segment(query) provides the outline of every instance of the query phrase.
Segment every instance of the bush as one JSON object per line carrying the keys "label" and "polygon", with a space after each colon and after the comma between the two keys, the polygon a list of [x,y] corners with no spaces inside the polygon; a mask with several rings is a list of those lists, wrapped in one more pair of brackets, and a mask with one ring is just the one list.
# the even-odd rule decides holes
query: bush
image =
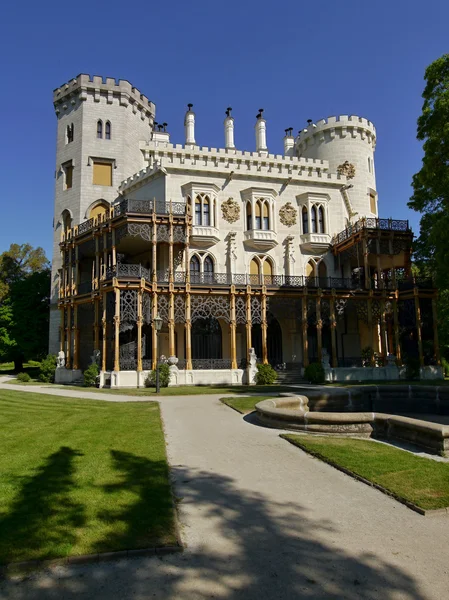
{"label": "bush", "polygon": [[[160,387],[168,387],[170,376],[169,365],[166,363],[161,363],[158,365],[159,375],[159,379]],[[152,370],[148,375],[145,381],[145,387],[156,387],[156,370]]]}
{"label": "bush", "polygon": [[31,381],[31,378],[29,374],[24,372],[17,374],[17,380],[25,383]]}
{"label": "bush", "polygon": [[449,377],[449,363],[444,357],[442,358],[441,359],[441,364],[443,369],[443,373],[445,377]]}
{"label": "bush", "polygon": [[99,367],[96,363],[92,363],[83,373],[84,379],[84,387],[97,387],[97,381],[99,374]]}
{"label": "bush", "polygon": [[257,385],[271,385],[276,381],[277,377],[277,373],[270,364],[257,364],[256,367],[257,367],[256,382]]}
{"label": "bush", "polygon": [[54,383],[56,364],[57,366],[57,359],[56,355],[48,355],[41,363],[38,377],[41,382],[48,383]]}
{"label": "bush", "polygon": [[367,367],[372,366],[375,360],[375,354],[371,346],[365,346],[361,351],[362,362],[363,366]]}
{"label": "bush", "polygon": [[315,362],[308,365],[305,369],[304,374],[304,378],[311,383],[316,384],[323,384],[325,380],[325,373],[324,368],[321,363]]}
{"label": "bush", "polygon": [[420,362],[419,358],[410,356],[406,356],[405,358],[406,374],[406,378],[409,380],[420,379]]}

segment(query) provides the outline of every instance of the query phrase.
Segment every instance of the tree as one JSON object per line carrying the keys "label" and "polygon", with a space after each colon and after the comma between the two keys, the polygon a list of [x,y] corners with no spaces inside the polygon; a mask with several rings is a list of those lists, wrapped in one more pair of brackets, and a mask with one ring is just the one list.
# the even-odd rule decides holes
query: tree
{"label": "tree", "polygon": [[441,346],[443,351],[449,352],[449,328],[444,318],[449,314],[449,271],[447,267],[449,259],[449,240],[448,236],[449,226],[449,54],[445,54],[428,66],[425,72],[426,85],[422,95],[424,100],[422,113],[418,119],[417,138],[423,142],[424,155],[421,170],[413,176],[413,194],[408,204],[412,208],[423,213],[420,223],[420,235],[415,245],[415,260],[420,272],[426,276],[432,275],[440,292],[438,304],[440,325],[439,329]]}
{"label": "tree", "polygon": [[13,360],[15,365],[15,370],[21,371],[25,360],[41,357],[46,354],[47,348],[49,312],[50,277],[49,263],[42,248],[33,249],[29,244],[12,244],[9,250],[4,252],[0,256],[0,360]]}

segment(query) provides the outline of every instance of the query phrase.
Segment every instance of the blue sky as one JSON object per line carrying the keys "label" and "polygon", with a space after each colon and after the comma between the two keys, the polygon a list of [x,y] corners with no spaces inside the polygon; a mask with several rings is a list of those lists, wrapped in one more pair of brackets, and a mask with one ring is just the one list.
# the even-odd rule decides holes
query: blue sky
{"label": "blue sky", "polygon": [[174,143],[183,142],[183,117],[187,102],[195,104],[197,144],[215,147],[223,145],[222,124],[226,107],[232,105],[236,128],[236,144],[239,149],[253,150],[255,114],[263,106],[267,120],[269,151],[281,154],[284,129],[291,126],[296,130],[304,126],[308,118],[315,120],[331,115],[354,114],[369,118],[377,127],[376,169],[380,217],[409,218],[417,234],[420,216],[407,208],[412,176],[420,167],[422,153],[420,143],[416,141],[416,120],[421,111],[424,68],[448,50],[449,1],[379,0],[375,2],[322,0],[273,2],[248,0],[215,2],[167,0],[163,3],[126,3],[115,0],[65,3],[44,0],[41,4],[27,0],[0,8],[1,93],[0,98],[0,170],[2,186],[0,228],[0,252],[14,242],[43,246],[50,257],[52,232],[56,123],[52,102],[52,90],[81,72],[127,79],[157,104],[157,121],[166,121]]}

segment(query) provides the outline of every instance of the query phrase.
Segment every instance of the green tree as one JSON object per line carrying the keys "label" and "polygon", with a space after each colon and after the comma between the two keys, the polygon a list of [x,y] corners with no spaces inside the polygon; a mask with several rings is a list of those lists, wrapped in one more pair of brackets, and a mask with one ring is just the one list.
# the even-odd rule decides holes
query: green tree
{"label": "green tree", "polygon": [[447,354],[449,350],[449,325],[446,317],[449,313],[449,240],[447,233],[449,229],[449,54],[445,54],[428,66],[425,72],[425,87],[422,95],[424,100],[421,114],[418,119],[417,138],[422,141],[424,154],[420,171],[413,176],[413,194],[408,204],[412,208],[422,213],[420,225],[420,235],[415,245],[415,260],[421,274],[433,276],[439,290],[439,329],[441,348]]}
{"label": "green tree", "polygon": [[49,308],[50,278],[49,263],[42,248],[33,249],[29,244],[12,244],[8,250],[0,254],[0,360],[7,361],[14,360],[15,370],[21,371],[25,360],[42,357],[47,351]]}

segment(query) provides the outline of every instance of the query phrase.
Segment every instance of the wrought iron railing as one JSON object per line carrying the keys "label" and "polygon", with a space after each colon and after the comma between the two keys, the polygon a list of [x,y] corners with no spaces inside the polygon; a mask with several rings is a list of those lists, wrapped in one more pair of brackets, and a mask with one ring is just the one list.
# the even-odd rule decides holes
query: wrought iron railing
{"label": "wrought iron railing", "polygon": [[346,368],[363,367],[364,365],[364,361],[365,360],[360,357],[346,357],[342,358],[338,358],[337,363],[339,368]]}
{"label": "wrought iron railing", "polygon": [[113,212],[114,216],[118,216],[131,213],[134,214],[151,214],[155,213],[161,215],[166,215],[170,214],[179,215],[184,215],[186,212],[186,204],[182,202],[172,202],[153,200],[144,200],[126,199],[113,206]]}
{"label": "wrought iron railing", "polygon": [[354,234],[365,229],[370,229],[385,230],[401,232],[409,232],[411,231],[408,220],[381,219],[377,218],[364,218],[349,226],[344,230],[333,237],[332,244],[334,245],[338,244],[346,240]]}
{"label": "wrought iron railing", "polygon": [[225,369],[231,369],[231,364],[232,364],[230,359],[192,359],[192,369],[197,370]]}
{"label": "wrought iron railing", "polygon": [[84,234],[85,233],[93,229],[95,221],[93,217],[84,222],[79,224],[78,227],[78,235]]}

